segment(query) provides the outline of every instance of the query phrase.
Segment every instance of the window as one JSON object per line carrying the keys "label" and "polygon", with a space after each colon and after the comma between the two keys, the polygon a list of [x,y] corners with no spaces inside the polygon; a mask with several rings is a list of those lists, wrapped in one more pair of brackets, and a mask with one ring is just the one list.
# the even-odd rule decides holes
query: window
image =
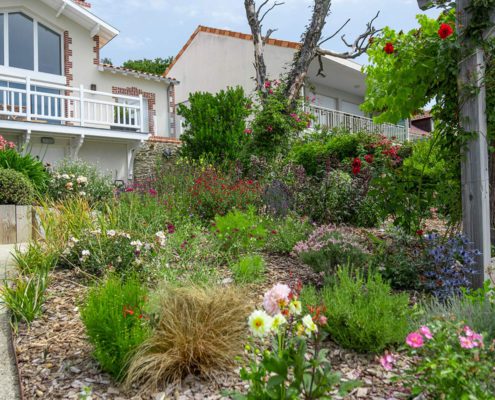
{"label": "window", "polygon": [[9,13],[9,66],[30,70],[34,70],[34,23],[32,19],[21,13]]}
{"label": "window", "polygon": [[43,72],[52,74],[61,75],[61,36],[50,29],[38,23],[38,66],[39,72]]}
{"label": "window", "polygon": [[4,65],[4,14],[0,14],[0,65]]}

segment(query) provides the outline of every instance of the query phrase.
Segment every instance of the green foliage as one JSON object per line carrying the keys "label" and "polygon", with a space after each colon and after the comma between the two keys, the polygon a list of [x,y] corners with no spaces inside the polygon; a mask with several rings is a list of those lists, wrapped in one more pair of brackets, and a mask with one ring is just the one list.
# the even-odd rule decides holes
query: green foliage
{"label": "green foliage", "polygon": [[148,73],[156,75],[163,75],[165,71],[173,61],[173,57],[169,57],[164,59],[158,57],[153,60],[144,58],[140,60],[129,60],[123,63],[122,67],[138,71]]}
{"label": "green foliage", "polygon": [[20,274],[25,275],[47,273],[51,272],[57,264],[58,260],[58,256],[55,252],[51,251],[38,242],[30,242],[26,250],[16,249],[13,255],[13,257],[16,267]]}
{"label": "green foliage", "polygon": [[199,160],[204,157],[215,162],[236,161],[239,157],[239,153],[249,138],[245,125],[245,120],[250,113],[250,100],[245,97],[244,90],[240,87],[220,91],[216,94],[198,92],[190,94],[188,105],[182,104],[178,106],[178,112],[185,120],[185,131],[181,136],[182,146],[180,151],[182,155],[195,160]]}
{"label": "green foliage", "polygon": [[111,176],[102,174],[94,165],[81,161],[63,160],[56,165],[52,174],[48,189],[48,193],[51,198],[56,201],[63,200],[73,197],[81,197],[87,200],[91,204],[95,204],[100,202],[104,202],[112,198],[114,187]]}
{"label": "green foliage", "polygon": [[125,376],[129,358],[140,344],[150,335],[150,329],[144,311],[147,293],[147,289],[142,286],[137,278],[131,277],[124,282],[118,277],[112,276],[90,290],[84,305],[81,309],[81,315],[89,340],[94,347],[94,355],[100,364],[102,369],[121,381]]}
{"label": "green foliage", "polygon": [[333,339],[342,346],[361,352],[380,352],[390,345],[401,343],[408,332],[410,312],[408,304],[409,299],[407,294],[392,294],[389,284],[384,282],[378,273],[370,273],[366,279],[361,272],[342,267],[338,270],[335,283],[324,288],[322,292],[322,298],[327,310],[326,315],[328,319],[327,329]]}
{"label": "green foliage", "polygon": [[257,255],[247,255],[242,257],[235,263],[231,265],[231,269],[233,273],[235,281],[238,283],[252,283],[263,280],[266,265],[265,261],[261,255],[255,254]]}
{"label": "green foliage", "polygon": [[[407,371],[401,371],[401,377],[407,386],[412,387],[412,395],[416,396],[426,392],[432,398],[441,398],[447,400],[469,399],[486,400],[493,400],[495,396],[495,374],[493,368],[495,357],[493,346],[485,346],[483,338],[462,322],[446,319],[430,322],[427,327],[430,331],[432,338],[424,337],[422,346],[412,349],[409,354],[417,360]],[[468,348],[461,346],[461,338],[467,342],[471,342]]]}
{"label": "green foliage", "polygon": [[32,323],[42,312],[42,307],[45,300],[45,294],[48,283],[48,271],[38,271],[29,275],[20,275],[11,281],[4,280],[3,285],[0,289],[0,299],[6,306],[12,314],[13,321],[15,325],[22,321],[28,323]]}
{"label": "green foliage", "polygon": [[334,272],[336,267],[349,264],[354,266],[361,267],[365,266],[369,256],[357,237],[350,232],[344,230],[340,232],[330,225],[325,225],[316,228],[307,240],[297,243],[294,249],[294,254],[298,255],[303,262],[311,267],[317,272],[324,272],[329,275]]}
{"label": "green foliage", "polygon": [[47,187],[49,179],[49,175],[42,163],[34,158],[29,154],[23,155],[13,148],[0,150],[0,168],[11,169],[21,173],[25,175],[31,183],[36,191],[43,193]]}
{"label": "green foliage", "polygon": [[215,234],[216,239],[227,256],[237,257],[238,255],[243,254],[260,249],[265,245],[268,233],[261,218],[257,216],[254,208],[250,206],[246,212],[235,210],[231,211],[224,216],[216,216],[211,229]]}
{"label": "green foliage", "polygon": [[295,216],[288,216],[287,218],[266,222],[273,228],[269,235],[265,249],[270,252],[278,254],[289,254],[297,243],[306,239],[309,235],[312,229],[311,225],[307,220],[303,220]]}
{"label": "green foliage", "polygon": [[33,203],[35,194],[33,186],[27,177],[22,173],[12,169],[4,169],[0,168],[0,204],[23,205],[30,205]]}

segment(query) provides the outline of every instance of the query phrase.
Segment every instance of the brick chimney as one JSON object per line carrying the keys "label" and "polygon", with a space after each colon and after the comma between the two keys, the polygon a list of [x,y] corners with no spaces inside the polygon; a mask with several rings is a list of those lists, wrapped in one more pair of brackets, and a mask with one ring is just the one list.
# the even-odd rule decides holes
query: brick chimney
{"label": "brick chimney", "polygon": [[91,4],[87,2],[84,0],[73,0],[75,3],[81,6],[89,9],[90,7],[91,9]]}

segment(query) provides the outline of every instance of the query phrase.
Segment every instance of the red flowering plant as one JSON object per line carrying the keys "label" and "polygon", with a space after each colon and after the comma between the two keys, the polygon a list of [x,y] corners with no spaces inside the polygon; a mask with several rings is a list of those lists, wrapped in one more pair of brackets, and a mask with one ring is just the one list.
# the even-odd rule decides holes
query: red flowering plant
{"label": "red flowering plant", "polygon": [[190,194],[192,197],[192,211],[197,215],[203,219],[208,220],[212,219],[216,214],[224,215],[230,210],[234,208],[241,210],[247,209],[248,205],[257,205],[260,200],[260,186],[258,182],[250,179],[234,179],[221,173],[213,167],[207,167],[195,180],[190,190]]}

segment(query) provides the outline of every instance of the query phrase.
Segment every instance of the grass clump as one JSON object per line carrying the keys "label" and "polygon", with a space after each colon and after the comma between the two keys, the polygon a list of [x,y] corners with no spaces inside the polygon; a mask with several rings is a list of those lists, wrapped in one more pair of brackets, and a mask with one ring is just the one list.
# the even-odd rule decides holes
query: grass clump
{"label": "grass clump", "polygon": [[195,286],[181,287],[166,286],[158,294],[157,325],[152,336],[141,345],[130,363],[127,379],[128,384],[140,384],[142,388],[156,388],[162,383],[177,381],[190,374],[196,374],[207,377],[232,365],[235,358],[242,350],[246,332],[246,321],[250,308],[246,298],[239,293],[239,289],[222,287],[204,288]]}
{"label": "grass clump", "polygon": [[146,317],[143,312],[147,294],[147,289],[142,286],[137,278],[130,277],[124,282],[116,276],[110,276],[102,283],[91,289],[84,305],[81,310],[81,316],[90,342],[94,347],[94,355],[102,369],[118,380],[122,380],[125,376],[129,358],[136,349],[150,334],[150,329]]}
{"label": "grass clump", "polygon": [[340,267],[337,272],[335,282],[325,287],[322,293],[323,302],[327,310],[328,323],[327,328],[332,338],[342,346],[361,352],[368,352],[377,353],[381,352],[388,346],[401,343],[409,332],[410,320],[409,298],[407,294],[392,294],[390,285],[383,281],[380,274],[371,271],[365,279],[362,272]]}
{"label": "grass clump", "polygon": [[265,272],[266,265],[265,261],[261,255],[246,255],[248,256],[241,257],[238,262],[232,265],[231,267],[236,283],[252,283],[257,282],[262,280]]}

